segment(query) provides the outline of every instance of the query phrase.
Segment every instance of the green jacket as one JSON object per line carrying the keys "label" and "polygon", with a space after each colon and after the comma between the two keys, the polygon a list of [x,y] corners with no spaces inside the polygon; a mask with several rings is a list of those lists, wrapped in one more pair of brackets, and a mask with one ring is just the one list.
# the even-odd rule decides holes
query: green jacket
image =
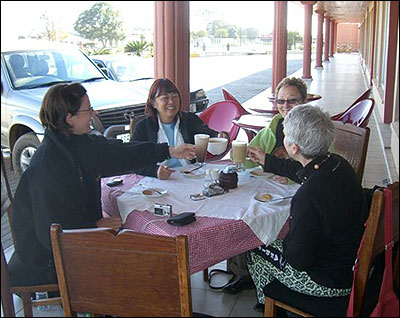
{"label": "green jacket", "polygon": [[[249,146],[258,146],[267,154],[271,153],[274,148],[276,144],[276,131],[279,120],[283,118],[281,114],[278,114],[273,117],[268,127],[266,127],[259,131],[255,137],[250,141]],[[258,166],[258,164],[249,160],[244,161],[244,166],[246,169],[251,168]]]}

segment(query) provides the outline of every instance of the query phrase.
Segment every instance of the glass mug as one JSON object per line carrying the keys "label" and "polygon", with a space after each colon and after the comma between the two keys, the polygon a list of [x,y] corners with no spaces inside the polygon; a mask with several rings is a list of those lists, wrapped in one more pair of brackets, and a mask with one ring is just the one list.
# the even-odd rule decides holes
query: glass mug
{"label": "glass mug", "polygon": [[207,151],[208,143],[210,136],[206,134],[196,134],[194,135],[194,139],[196,150],[196,157],[197,165],[201,166],[205,164],[205,162]]}
{"label": "glass mug", "polygon": [[234,140],[233,142],[232,140],[232,159],[236,166],[237,171],[239,172],[244,170],[242,166],[243,162],[244,163],[247,156],[247,142],[238,140]]}

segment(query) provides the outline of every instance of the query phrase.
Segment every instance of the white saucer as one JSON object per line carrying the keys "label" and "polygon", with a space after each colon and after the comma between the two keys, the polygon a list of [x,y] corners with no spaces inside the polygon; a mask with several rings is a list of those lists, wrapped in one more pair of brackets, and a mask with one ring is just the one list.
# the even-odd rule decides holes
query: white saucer
{"label": "white saucer", "polygon": [[257,168],[255,169],[250,171],[249,174],[253,177],[260,177],[269,178],[273,176],[274,175],[273,173],[265,172],[261,169]]}
{"label": "white saucer", "polygon": [[143,189],[142,193],[145,197],[152,198],[160,197],[164,196],[167,192],[167,190],[159,188],[148,188],[144,190]]}
{"label": "white saucer", "polygon": [[206,171],[204,168],[200,168],[192,172],[188,173],[184,173],[184,172],[195,168],[187,168],[187,169],[180,170],[182,174],[188,177],[195,178],[199,178],[204,176]]}
{"label": "white saucer", "polygon": [[[260,203],[269,204],[277,204],[282,202],[283,201],[282,196],[265,192],[263,192],[254,196],[253,199]],[[262,197],[267,194],[268,194],[272,197],[269,199]]]}

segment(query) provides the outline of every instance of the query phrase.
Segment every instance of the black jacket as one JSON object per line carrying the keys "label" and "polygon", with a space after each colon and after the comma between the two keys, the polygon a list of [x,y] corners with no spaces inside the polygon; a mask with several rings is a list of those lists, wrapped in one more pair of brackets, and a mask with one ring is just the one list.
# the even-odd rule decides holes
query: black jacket
{"label": "black jacket", "polygon": [[[184,112],[180,114],[180,123],[179,130],[183,137],[184,142],[190,144],[194,144],[194,134],[207,134],[211,137],[217,137],[218,132],[211,129],[196,115],[192,113],[188,112]],[[135,127],[131,140],[136,141],[146,141],[157,142],[157,137],[159,129],[158,121],[154,121],[151,117],[147,117],[138,122]],[[157,164],[153,164],[141,169],[135,169],[134,172],[138,174],[147,176],[156,177],[159,166]]]}
{"label": "black jacket", "polygon": [[32,159],[30,165],[22,176],[17,188],[15,196],[13,218],[13,228],[15,236],[15,251],[24,264],[32,269],[32,274],[45,271],[52,260],[52,256],[49,229],[52,223],[59,223],[66,229],[95,227],[95,222],[102,218],[100,177],[123,174],[135,167],[141,167],[168,158],[169,152],[167,144],[156,144],[147,142],[123,143],[119,140],[108,140],[103,137],[88,135],[66,137],[61,135],[46,131],[44,139]]}
{"label": "black jacket", "polygon": [[280,159],[267,154],[264,170],[288,177],[302,185],[298,190],[292,200],[290,214],[290,230],[283,243],[283,253],[291,266],[301,271],[306,271],[315,282],[326,287],[337,288],[351,288],[353,274],[352,269],[360,242],[368,212],[367,206],[362,188],[351,165],[343,158],[332,153],[329,158],[317,158],[303,168],[299,163],[291,160]]}

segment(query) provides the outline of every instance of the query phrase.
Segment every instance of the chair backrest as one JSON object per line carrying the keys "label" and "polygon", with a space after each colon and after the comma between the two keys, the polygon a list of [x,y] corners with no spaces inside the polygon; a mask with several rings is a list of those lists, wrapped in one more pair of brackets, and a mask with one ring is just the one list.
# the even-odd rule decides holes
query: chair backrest
{"label": "chair backrest", "polygon": [[231,120],[238,118],[248,112],[236,102],[232,101],[219,101],[210,106],[198,115],[210,128],[219,131],[224,131],[228,132],[231,141],[235,139],[239,132],[239,127],[234,125]]}
{"label": "chair backrest", "polygon": [[365,127],[367,126],[374,107],[374,99],[369,98],[360,101],[341,114],[336,120],[341,121],[345,123],[350,123],[359,127]]}
{"label": "chair backrest", "polygon": [[[354,304],[354,316],[360,316],[367,282],[372,264],[375,257],[384,251],[385,247],[384,240],[384,211],[385,203],[383,189],[379,189],[374,192],[368,219],[366,223],[366,228],[363,235],[362,243],[360,246],[357,272],[354,281],[354,291],[355,295]],[[396,243],[399,241],[399,183],[396,182],[388,186],[392,191],[392,197],[393,217],[392,221],[393,227],[393,242]]]}
{"label": "chair backrest", "polygon": [[345,111],[344,111],[332,116],[331,117],[332,120],[336,120],[344,113],[349,110],[349,109],[360,101],[365,99],[369,98],[372,88],[373,87],[369,88],[365,91],[352,102]]}
{"label": "chair backrest", "polygon": [[62,230],[61,226],[54,223],[51,227],[51,238],[55,262],[65,316],[70,316],[76,312],[89,312],[117,316],[192,316],[191,293],[188,263],[187,236],[169,237],[138,233],[128,230],[123,230],[118,233],[114,230],[105,228],[72,230]]}
{"label": "chair backrest", "polygon": [[237,103],[242,109],[240,110],[244,113],[242,114],[251,114],[246,110],[245,110],[239,101],[229,92],[224,88],[222,88],[222,90],[225,101],[233,101]]}
{"label": "chair backrest", "polygon": [[364,128],[358,127],[351,124],[345,124],[339,121],[333,121],[335,129],[335,137],[333,145],[333,152],[338,154],[345,158],[351,165],[354,169],[356,174],[361,182],[363,177],[369,141],[370,131],[368,127]]}

